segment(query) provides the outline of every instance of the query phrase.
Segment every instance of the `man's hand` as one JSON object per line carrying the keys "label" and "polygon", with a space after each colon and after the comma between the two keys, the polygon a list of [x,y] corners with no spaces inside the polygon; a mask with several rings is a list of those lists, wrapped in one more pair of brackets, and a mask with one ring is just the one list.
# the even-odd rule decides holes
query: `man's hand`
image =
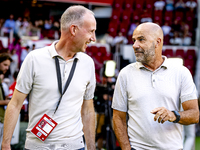
{"label": "man's hand", "polygon": [[155,114],[154,121],[157,121],[158,119],[158,122],[163,124],[165,121],[169,121],[172,122],[176,120],[176,117],[172,111],[170,111],[164,107],[159,107],[154,109],[150,112],[153,114]]}

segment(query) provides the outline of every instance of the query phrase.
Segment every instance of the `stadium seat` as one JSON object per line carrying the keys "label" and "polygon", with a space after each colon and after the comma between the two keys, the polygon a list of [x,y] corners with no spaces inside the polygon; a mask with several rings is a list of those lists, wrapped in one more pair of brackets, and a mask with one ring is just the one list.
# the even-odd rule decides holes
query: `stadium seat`
{"label": "stadium seat", "polygon": [[145,0],[136,0],[135,3],[135,9],[133,10],[139,10],[139,11],[143,10],[144,6],[144,4]]}
{"label": "stadium seat", "polygon": [[127,36],[129,24],[128,24],[125,22],[121,22],[119,29],[119,32],[122,32],[123,36]]}
{"label": "stadium seat", "polygon": [[5,49],[3,45],[1,39],[0,42],[0,51],[6,50]]}
{"label": "stadium seat", "polygon": [[106,47],[104,46],[100,46],[99,48],[99,52],[101,52],[102,56],[105,56],[107,53]]}
{"label": "stadium seat", "polygon": [[136,22],[139,21],[140,23],[140,11],[138,10],[134,10],[132,14],[132,20],[131,18],[132,22]]}
{"label": "stadium seat", "polygon": [[175,11],[175,19],[177,19],[180,24],[183,20],[184,22],[184,12],[180,11]]}
{"label": "stadium seat", "polygon": [[132,11],[133,9],[134,0],[125,0],[124,3],[124,10],[127,10]]}
{"label": "stadium seat", "polygon": [[114,23],[110,21],[108,29],[108,33],[113,37],[115,37],[117,34],[118,27],[118,23]]}
{"label": "stadium seat", "polygon": [[146,6],[145,7],[152,17],[152,13],[154,9],[154,0],[146,0],[146,4],[145,2]]}
{"label": "stadium seat", "polygon": [[98,52],[98,47],[94,45],[90,46],[91,51],[90,49],[91,53],[92,51],[92,56],[96,56]]}
{"label": "stadium seat", "polygon": [[123,7],[123,2],[125,1],[121,0],[114,0],[113,7],[115,10],[121,11]]}
{"label": "stadium seat", "polygon": [[183,59],[185,58],[185,51],[182,49],[177,49],[175,53],[175,57],[179,57]]}
{"label": "stadium seat", "polygon": [[162,25],[162,21],[163,15],[161,10],[154,10],[154,17],[153,18],[154,22],[158,22],[161,26]]}
{"label": "stadium seat", "polygon": [[86,49],[86,53],[90,56],[92,57],[92,53],[91,48],[89,45]]}
{"label": "stadium seat", "polygon": [[194,75],[195,65],[195,61],[192,59],[185,59],[184,62],[184,66],[188,68],[190,71],[193,77]]}
{"label": "stadium seat", "polygon": [[171,58],[169,57],[174,57],[174,54],[172,49],[165,49],[164,54],[166,57]]}
{"label": "stadium seat", "polygon": [[189,25],[189,29],[190,31],[194,30],[193,27],[194,17],[195,19],[194,13],[190,11],[187,11],[186,13],[185,22]]}
{"label": "stadium seat", "polygon": [[186,52],[186,59],[191,59],[196,60],[196,53],[195,49],[188,49]]}
{"label": "stadium seat", "polygon": [[112,12],[111,19],[110,19],[112,23],[116,23],[119,22],[121,14],[121,12],[117,10],[113,10]]}
{"label": "stadium seat", "polygon": [[169,25],[172,25],[173,15],[173,11],[165,11],[164,18],[164,22],[168,22]]}
{"label": "stadium seat", "polygon": [[103,55],[103,61],[110,60],[112,60],[112,54],[111,53],[107,53],[104,57]]}
{"label": "stadium seat", "polygon": [[170,35],[165,35],[164,38],[164,45],[170,45]]}
{"label": "stadium seat", "polygon": [[132,11],[128,10],[124,10],[122,14],[122,18],[121,16],[122,19],[121,19],[123,23],[131,24],[130,23],[131,18],[132,14]]}
{"label": "stadium seat", "polygon": [[128,44],[133,44],[132,35],[128,35],[127,37],[128,41]]}
{"label": "stadium seat", "polygon": [[99,63],[103,64],[103,61],[102,54],[99,50],[94,57],[98,62]]}

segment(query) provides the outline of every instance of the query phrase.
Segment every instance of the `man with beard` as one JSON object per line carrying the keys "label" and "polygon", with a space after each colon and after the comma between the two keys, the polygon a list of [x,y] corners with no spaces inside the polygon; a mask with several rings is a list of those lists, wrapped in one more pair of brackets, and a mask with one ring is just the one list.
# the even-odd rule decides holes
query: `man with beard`
{"label": "man with beard", "polygon": [[[0,77],[0,148],[1,146],[3,135],[3,129],[4,117],[5,111],[4,106],[8,104],[10,101],[11,100],[5,99],[4,91],[2,85],[2,81]],[[5,53],[1,53],[0,56],[0,74],[5,74],[9,68],[10,64],[12,60],[9,54]]]}
{"label": "man with beard", "polygon": [[[129,65],[122,69],[119,74],[115,88],[112,105],[113,111],[113,118],[114,130],[120,145],[123,150],[128,150],[132,149],[141,150],[145,149],[164,150],[174,149],[178,150],[183,149],[182,138],[182,125],[187,125],[197,123],[199,120],[199,112],[197,100],[196,89],[193,79],[189,70],[185,67],[180,65],[172,64],[168,58],[162,55],[163,35],[162,28],[158,25],[153,23],[142,23],[134,30],[132,38],[134,44],[133,45],[137,62]],[[183,111],[179,111],[182,104]],[[128,123],[126,122],[127,116],[128,113]]]}

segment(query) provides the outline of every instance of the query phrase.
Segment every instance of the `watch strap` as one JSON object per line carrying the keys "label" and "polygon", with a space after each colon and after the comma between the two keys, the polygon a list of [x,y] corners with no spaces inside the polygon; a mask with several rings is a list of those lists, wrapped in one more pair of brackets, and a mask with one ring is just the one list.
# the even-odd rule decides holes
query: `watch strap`
{"label": "watch strap", "polygon": [[172,122],[174,123],[178,123],[180,120],[180,115],[178,111],[172,111],[175,115],[176,116],[176,120]]}

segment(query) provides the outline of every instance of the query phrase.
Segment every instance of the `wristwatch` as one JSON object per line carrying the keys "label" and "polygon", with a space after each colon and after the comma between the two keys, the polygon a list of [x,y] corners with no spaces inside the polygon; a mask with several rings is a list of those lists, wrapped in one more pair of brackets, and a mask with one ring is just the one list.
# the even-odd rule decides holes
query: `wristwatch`
{"label": "wristwatch", "polygon": [[172,122],[174,123],[178,123],[180,120],[180,115],[178,111],[172,111],[176,117],[176,120]]}

